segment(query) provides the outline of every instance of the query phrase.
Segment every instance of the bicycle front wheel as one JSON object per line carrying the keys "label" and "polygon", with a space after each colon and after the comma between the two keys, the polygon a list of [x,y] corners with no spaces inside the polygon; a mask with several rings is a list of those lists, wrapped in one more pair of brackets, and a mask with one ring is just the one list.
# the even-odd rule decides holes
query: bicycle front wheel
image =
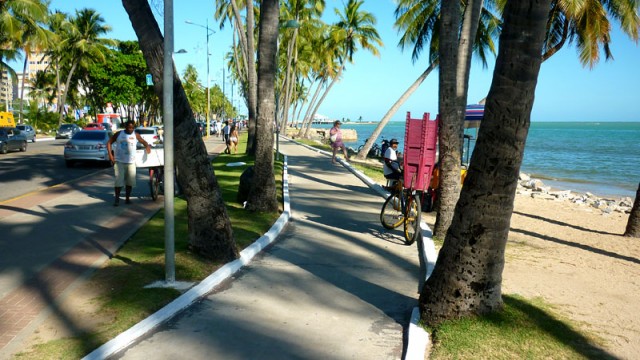
{"label": "bicycle front wheel", "polygon": [[404,229],[405,244],[410,245],[418,239],[421,235],[420,227],[421,217],[421,206],[419,196],[414,194],[407,197],[407,201],[405,214]]}
{"label": "bicycle front wheel", "polygon": [[154,201],[157,200],[159,192],[160,177],[161,175],[159,170],[158,169],[150,168],[149,173],[150,178],[149,180],[150,190],[151,196]]}
{"label": "bicycle front wheel", "polygon": [[404,216],[402,212],[401,201],[398,194],[391,194],[386,200],[382,208],[380,215],[380,220],[382,225],[387,229],[393,229],[398,227],[402,224],[404,220]]}

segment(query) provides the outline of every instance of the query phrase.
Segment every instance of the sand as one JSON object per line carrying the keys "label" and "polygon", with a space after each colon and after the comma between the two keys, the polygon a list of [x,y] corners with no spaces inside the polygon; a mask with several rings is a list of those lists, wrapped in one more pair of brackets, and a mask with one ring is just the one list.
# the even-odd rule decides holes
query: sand
{"label": "sand", "polygon": [[[624,359],[639,359],[640,352],[640,239],[622,237],[629,215],[616,212],[607,215],[595,208],[566,201],[535,199],[525,195],[517,195],[506,253],[506,262],[503,274],[503,294],[518,294],[526,298],[540,297],[562,315],[574,321],[580,330],[590,333],[601,340],[601,346],[614,356]],[[435,213],[431,213],[426,220],[432,226]]]}

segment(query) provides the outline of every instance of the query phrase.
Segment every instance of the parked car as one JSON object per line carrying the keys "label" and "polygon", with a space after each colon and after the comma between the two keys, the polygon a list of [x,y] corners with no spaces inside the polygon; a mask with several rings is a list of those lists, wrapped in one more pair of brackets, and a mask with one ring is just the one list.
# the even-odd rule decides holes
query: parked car
{"label": "parked car", "polygon": [[77,161],[95,161],[103,163],[108,166],[112,165],[108,155],[107,143],[112,134],[110,131],[104,130],[83,130],[76,133],[64,146],[64,158],[67,167],[71,167]]}
{"label": "parked car", "polygon": [[154,146],[161,142],[160,135],[159,137],[158,129],[155,127],[139,127],[135,129],[136,134],[137,133],[149,144],[153,147]]}
{"label": "parked car", "polygon": [[27,150],[27,141],[25,136],[16,128],[9,127],[0,128],[0,153],[5,154],[9,151],[14,150],[18,150],[23,152]]}
{"label": "parked car", "polygon": [[111,129],[109,125],[104,123],[89,123],[82,129],[85,130],[102,130],[111,131]]}
{"label": "parked car", "polygon": [[196,122],[196,124],[201,135],[204,136],[206,135],[206,128],[207,130],[206,123],[204,122]]}
{"label": "parked car", "polygon": [[56,139],[71,139],[74,134],[82,130],[78,125],[74,124],[61,124],[56,132]]}
{"label": "parked car", "polygon": [[33,127],[29,125],[24,124],[20,124],[15,127],[20,130],[22,134],[24,134],[28,142],[29,141],[36,142],[36,133]]}

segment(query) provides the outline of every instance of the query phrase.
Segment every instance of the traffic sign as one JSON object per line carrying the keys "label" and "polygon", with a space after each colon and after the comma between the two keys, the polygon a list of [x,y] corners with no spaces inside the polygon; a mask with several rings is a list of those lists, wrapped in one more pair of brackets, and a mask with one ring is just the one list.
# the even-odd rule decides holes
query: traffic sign
{"label": "traffic sign", "polygon": [[152,86],[153,85],[153,81],[152,76],[151,74],[146,74],[146,83],[148,86]]}

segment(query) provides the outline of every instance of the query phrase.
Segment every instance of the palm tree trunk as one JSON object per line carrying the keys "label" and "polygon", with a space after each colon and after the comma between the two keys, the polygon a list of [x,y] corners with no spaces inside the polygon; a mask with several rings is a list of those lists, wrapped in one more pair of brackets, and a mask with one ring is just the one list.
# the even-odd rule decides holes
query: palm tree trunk
{"label": "palm tree trunk", "polygon": [[249,118],[248,125],[248,137],[246,149],[247,154],[251,155],[255,155],[256,127],[257,97],[257,79],[255,55],[254,34],[254,21],[253,0],[247,0],[246,3],[247,41],[247,66],[248,89],[248,114]]}
{"label": "palm tree trunk", "polygon": [[22,84],[20,94],[20,107],[19,118],[19,123],[22,123],[23,106],[24,100],[24,92],[26,73],[27,63],[28,65],[29,54],[29,50],[25,51],[25,58],[23,68]]}
{"label": "palm tree trunk", "polygon": [[[309,104],[308,105],[306,113],[305,111],[305,116],[302,123],[297,135],[299,137],[304,136],[306,128],[312,120],[312,111],[315,105],[317,99],[326,80],[324,77],[318,84],[313,96]],[[311,85],[310,88],[311,90]]]}
{"label": "palm tree trunk", "polygon": [[[321,97],[318,101],[312,113],[311,114],[311,120],[313,119],[313,117],[317,112],[320,106],[332,88],[333,86],[340,78],[344,68],[344,64],[341,64],[338,72],[324,92]],[[310,121],[308,126],[305,132],[305,136],[307,139],[310,135],[311,126],[312,122]]]}
{"label": "palm tree trunk", "polygon": [[502,273],[504,266],[504,252],[508,235],[519,171],[523,156],[541,61],[541,55],[550,0],[507,1],[504,26],[500,41],[500,47],[490,91],[487,99],[485,114],[464,186],[460,195],[454,218],[438,257],[434,271],[423,287],[419,301],[422,318],[428,325],[435,325],[444,320],[499,310],[502,305],[501,293]]}
{"label": "palm tree trunk", "polygon": [[174,94],[174,110],[175,154],[178,171],[178,181],[187,199],[188,217],[189,247],[193,251],[206,258],[226,262],[237,258],[238,254],[226,208],[204,144],[195,124],[192,111],[181,83],[175,70],[173,84],[162,84],[163,62],[163,37],[152,13],[149,3],[145,0],[121,0],[128,14],[139,41],[140,47],[154,79],[154,91],[162,102],[163,86],[172,86]]}
{"label": "palm tree trunk", "polygon": [[[478,26],[479,18],[482,7],[482,0],[469,0],[466,5],[462,21],[462,29],[458,40],[457,33],[445,35],[448,43],[443,43],[444,47],[440,48],[451,62],[444,66],[444,59],[440,70],[441,80],[446,79],[446,88],[440,95],[440,137],[439,141],[440,171],[439,204],[434,230],[434,236],[443,239],[451,223],[455,207],[459,197],[460,188],[461,152],[463,140],[465,110],[467,98],[470,65],[473,45]],[[456,7],[455,13],[451,17],[453,28],[457,29],[460,20],[459,4],[450,4],[451,8]],[[445,18],[443,7],[443,19]],[[450,45],[449,41],[454,41]]]}
{"label": "palm tree trunk", "polygon": [[633,237],[640,238],[640,182],[636,193],[635,200],[629,217],[624,236],[629,237]]}
{"label": "palm tree trunk", "polygon": [[356,156],[357,159],[362,160],[366,159],[368,153],[386,125],[397,111],[418,88],[437,65],[437,61],[433,61],[429,66],[399,98],[388,111],[381,120],[365,144],[363,148]]}
{"label": "palm tree trunk", "polygon": [[59,119],[60,123],[61,123],[63,119],[64,107],[69,89],[71,80],[76,68],[77,68],[77,62],[74,62],[72,65],[66,80],[65,85],[65,89],[60,98],[59,107]]}
{"label": "palm tree trunk", "polygon": [[275,114],[275,83],[277,64],[276,55],[278,31],[279,7],[279,0],[262,0],[260,8],[261,17],[259,28],[259,55],[258,92],[259,98],[257,115],[255,159],[254,173],[247,201],[246,209],[251,211],[272,212],[278,212],[275,181],[273,170],[273,121]]}

